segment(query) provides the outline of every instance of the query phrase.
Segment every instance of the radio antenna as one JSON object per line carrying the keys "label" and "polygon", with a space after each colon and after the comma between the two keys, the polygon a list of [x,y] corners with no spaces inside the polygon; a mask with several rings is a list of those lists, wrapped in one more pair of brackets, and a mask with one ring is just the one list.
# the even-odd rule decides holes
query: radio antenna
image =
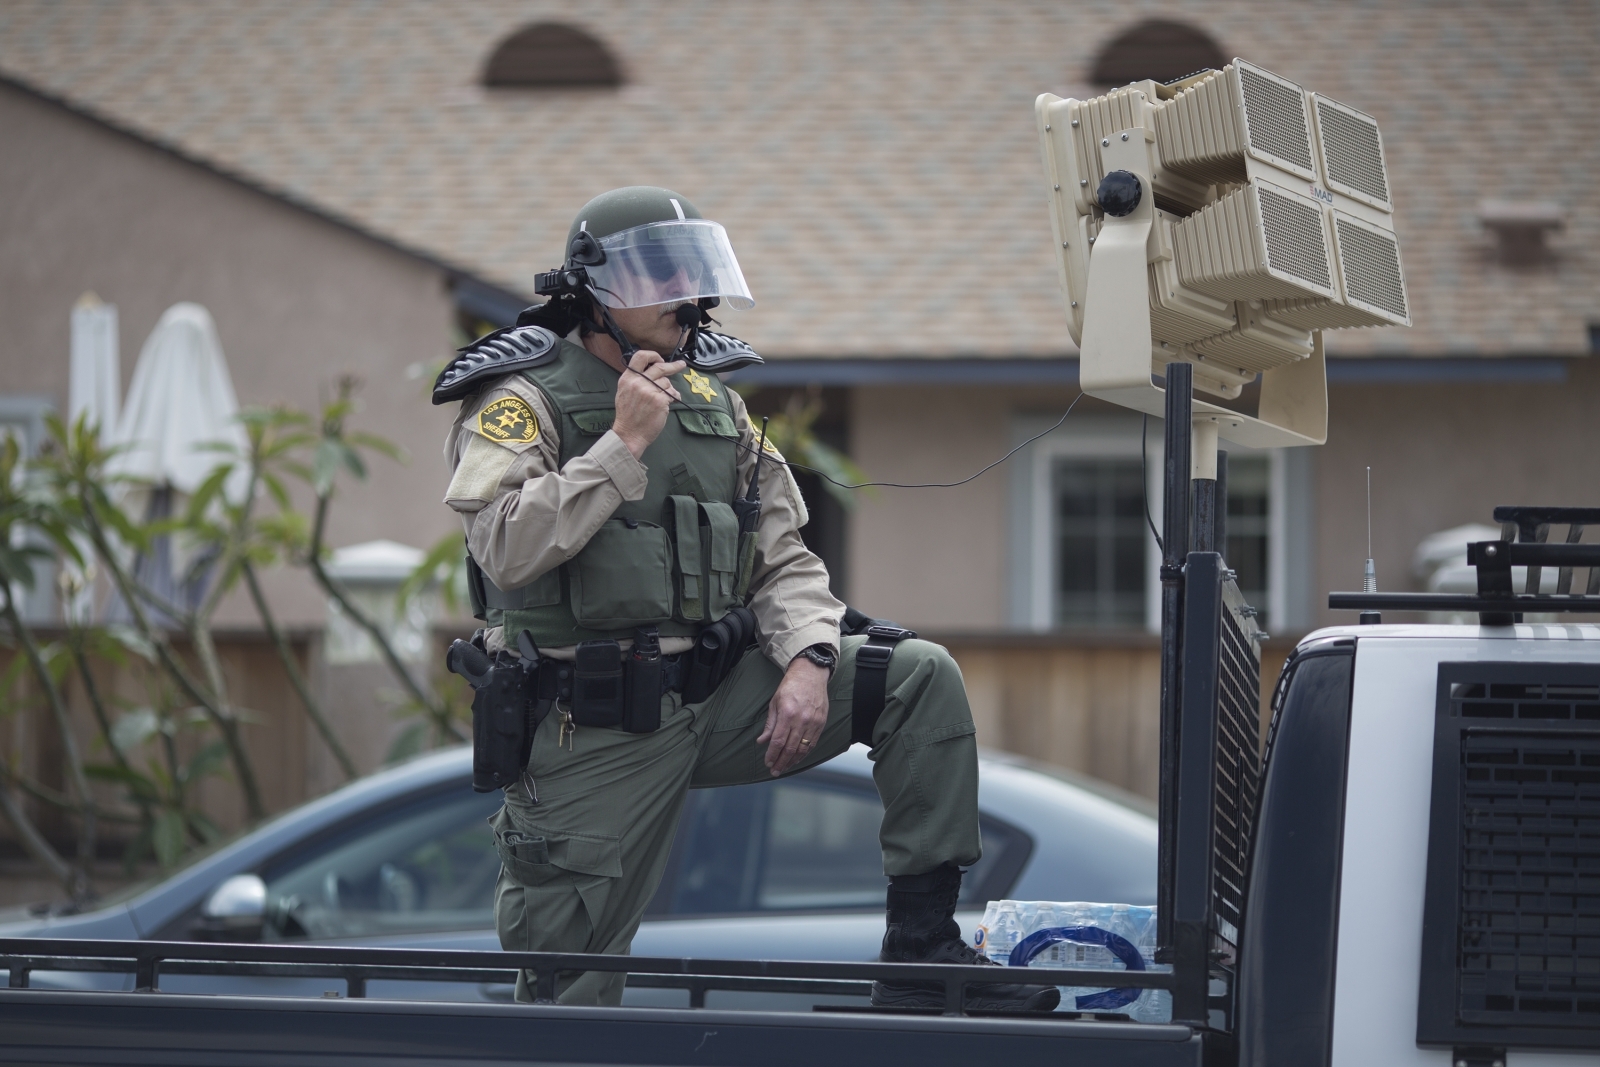
{"label": "radio antenna", "polygon": [[1370,593],[1377,591],[1374,561],[1372,547],[1371,469],[1369,465],[1366,469],[1367,540],[1367,557],[1365,561],[1363,584],[1363,591]]}

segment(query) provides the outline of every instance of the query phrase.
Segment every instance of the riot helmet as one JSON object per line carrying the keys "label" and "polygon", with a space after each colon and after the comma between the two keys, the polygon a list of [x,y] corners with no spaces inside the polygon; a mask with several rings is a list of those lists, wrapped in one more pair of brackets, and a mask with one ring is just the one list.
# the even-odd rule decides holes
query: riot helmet
{"label": "riot helmet", "polygon": [[568,235],[566,268],[584,268],[592,295],[609,308],[636,308],[672,303],[694,303],[705,309],[723,301],[740,310],[755,304],[724,227],[703,217],[688,199],[666,188],[634,185],[606,192],[589,201],[575,216]]}

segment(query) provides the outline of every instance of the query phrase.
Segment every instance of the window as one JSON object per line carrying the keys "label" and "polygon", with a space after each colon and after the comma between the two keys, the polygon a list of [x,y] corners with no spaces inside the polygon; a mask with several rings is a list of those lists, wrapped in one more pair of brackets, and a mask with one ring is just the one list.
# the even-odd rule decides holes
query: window
{"label": "window", "polygon": [[[1146,501],[1158,531],[1162,521],[1161,453],[1163,429],[1159,420],[1149,420],[1146,463],[1141,461],[1141,420],[1135,416],[1078,417],[1075,426],[1068,424],[1030,448],[1033,457],[1013,474],[1012,617],[1014,625],[1035,630],[1093,628],[1160,629],[1159,552],[1145,516]],[[1310,494],[1304,450],[1260,451],[1224,444],[1229,456],[1227,560],[1247,601],[1261,611],[1264,625],[1303,625],[1297,578],[1311,555],[1302,512]],[[1022,440],[1044,428],[1036,419],[1018,419],[1016,432]]]}
{"label": "window", "polygon": [[268,927],[282,938],[338,938],[441,931],[493,929],[493,896],[500,865],[487,819],[502,803],[499,793],[479,794],[463,788],[427,797],[333,835],[304,852],[273,864],[265,873]]}
{"label": "window", "polygon": [[565,24],[544,22],[524,27],[501,41],[489,58],[483,77],[484,85],[493,88],[543,89],[614,87],[621,85],[623,80],[619,64],[603,43],[585,31]]}
{"label": "window", "polygon": [[[883,805],[870,783],[815,770],[781,782],[691,791],[665,878],[648,914],[690,915],[832,910],[882,910],[886,887],[879,836]],[[986,817],[981,822],[985,854],[964,881],[963,907],[977,907],[1008,890],[1032,847],[1023,832]]]}
{"label": "window", "polygon": [[1227,540],[1224,556],[1228,566],[1236,572],[1238,586],[1246,601],[1261,611],[1261,625],[1270,627],[1272,610],[1269,592],[1272,465],[1268,455],[1250,455],[1230,448],[1228,468],[1228,495]]}
{"label": "window", "polygon": [[1144,622],[1147,530],[1144,508],[1144,482],[1139,460],[1115,458],[1060,458],[1053,465],[1054,548],[1056,567],[1055,625],[1063,627],[1101,625],[1138,627]]}
{"label": "window", "polygon": [[1146,78],[1161,82],[1175,81],[1205,68],[1221,69],[1227,61],[1223,51],[1211,37],[1197,28],[1171,20],[1153,19],[1138,23],[1121,33],[1105,45],[1097,57],[1090,80],[1099,86],[1115,87]]}

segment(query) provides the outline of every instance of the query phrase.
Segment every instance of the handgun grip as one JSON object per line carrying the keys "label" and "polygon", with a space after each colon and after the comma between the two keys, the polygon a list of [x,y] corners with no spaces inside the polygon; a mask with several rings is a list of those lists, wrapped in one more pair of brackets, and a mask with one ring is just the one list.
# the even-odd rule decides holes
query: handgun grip
{"label": "handgun grip", "polygon": [[467,641],[458,639],[453,641],[447,652],[446,665],[448,670],[462,676],[475,688],[480,688],[489,681],[492,666],[488,655]]}

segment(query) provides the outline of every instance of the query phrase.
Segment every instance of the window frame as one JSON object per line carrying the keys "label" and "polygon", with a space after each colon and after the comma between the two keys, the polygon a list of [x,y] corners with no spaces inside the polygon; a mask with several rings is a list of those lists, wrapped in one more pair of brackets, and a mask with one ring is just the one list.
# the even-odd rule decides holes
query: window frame
{"label": "window frame", "polygon": [[[1056,624],[1056,582],[1055,465],[1058,460],[1140,459],[1142,419],[1139,415],[1116,413],[1077,416],[1026,449],[1029,454],[1013,478],[1011,616],[1013,626],[1040,633],[1071,631]],[[1308,568],[1311,546],[1292,542],[1289,527],[1309,527],[1308,521],[1293,521],[1310,494],[1305,460],[1286,449],[1255,449],[1222,441],[1221,447],[1232,456],[1265,456],[1268,462],[1267,585],[1265,606],[1270,625],[1280,630],[1301,625],[1291,585],[1295,567]],[[1151,518],[1159,531],[1163,523],[1162,454],[1164,420],[1151,415],[1147,429],[1145,485]],[[1145,604],[1143,631],[1160,633],[1160,552],[1147,527],[1145,534]],[[1043,416],[1028,414],[1015,418],[1014,438],[1025,440],[1048,424]],[[1302,484],[1291,489],[1295,477]]]}

